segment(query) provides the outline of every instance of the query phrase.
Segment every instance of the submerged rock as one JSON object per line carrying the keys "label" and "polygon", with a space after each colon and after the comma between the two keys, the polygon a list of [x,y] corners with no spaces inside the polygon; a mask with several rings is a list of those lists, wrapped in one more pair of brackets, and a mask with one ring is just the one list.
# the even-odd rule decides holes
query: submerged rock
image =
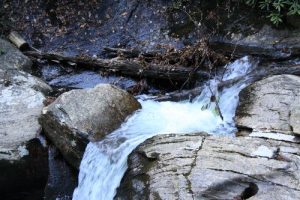
{"label": "submerged rock", "polygon": [[205,134],[197,134],[179,135],[172,134],[156,136],[147,140],[142,144],[130,155],[128,163],[128,169],[123,179],[116,195],[115,199],[186,199],[237,199],[291,199],[300,199],[300,190],[299,177],[300,171],[298,167],[300,160],[300,148],[298,143],[269,140],[259,138],[245,137],[240,137],[236,138],[220,136],[208,136]]}
{"label": "submerged rock", "polygon": [[48,172],[47,150],[42,145],[38,137],[41,131],[41,127],[38,122],[38,119],[44,106],[43,102],[45,98],[44,94],[50,92],[51,88],[41,80],[21,70],[31,66],[30,60],[7,42],[0,40],[0,47],[4,49],[4,55],[0,55],[0,169],[1,173],[0,182],[0,190],[1,196],[5,199],[17,199],[21,198],[26,199],[29,194],[31,199],[33,190],[40,199],[42,194],[40,189],[46,184]]}
{"label": "submerged rock", "polygon": [[300,134],[300,106],[300,77],[292,75],[279,75],[267,78],[257,82],[245,88],[240,94],[240,101],[236,113],[236,122],[238,127],[244,128],[255,131],[268,132],[276,132],[290,134]]}
{"label": "submerged rock", "polygon": [[119,127],[126,117],[141,107],[135,98],[128,93],[114,86],[107,84],[102,84],[91,89],[73,90],[63,94],[59,97],[49,106],[45,109],[40,121],[47,136],[62,153],[66,160],[74,167],[78,169],[87,143],[91,140],[99,140],[111,132]]}

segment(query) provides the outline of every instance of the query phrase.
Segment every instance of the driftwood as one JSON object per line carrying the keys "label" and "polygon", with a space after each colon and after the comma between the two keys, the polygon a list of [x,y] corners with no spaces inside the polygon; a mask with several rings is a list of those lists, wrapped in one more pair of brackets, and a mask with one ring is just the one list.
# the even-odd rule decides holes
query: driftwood
{"label": "driftwood", "polygon": [[[182,82],[186,81],[187,79],[191,79],[191,72],[193,72],[193,68],[183,67],[165,66],[161,66],[154,64],[143,64],[137,60],[131,59],[104,59],[88,57],[70,57],[54,53],[45,53],[33,51],[28,51],[23,53],[31,58],[46,59],[52,61],[58,61],[62,63],[67,63],[71,65],[76,65],[85,68],[93,69],[116,73],[127,76],[137,77],[141,78],[162,79],[173,81],[177,81]],[[198,71],[193,74],[193,79],[200,79],[205,80],[209,78],[208,72]]]}
{"label": "driftwood", "polygon": [[188,90],[176,91],[169,93],[168,93],[164,95],[156,96],[152,98],[146,99],[149,100],[153,100],[162,102],[165,101],[174,101],[176,102],[186,100],[192,101],[196,96],[200,95],[201,91],[202,91],[203,87],[198,87]]}
{"label": "driftwood", "polygon": [[[156,96],[152,98],[147,99],[147,100],[164,101],[176,101],[174,102],[180,101],[187,100],[191,101],[196,97],[202,93],[203,88],[201,85],[200,87],[196,87],[192,89],[186,90],[178,90],[164,95]],[[223,90],[225,88],[231,87],[231,86],[245,78],[244,76],[240,76],[235,78],[220,82],[217,87],[219,91]],[[258,80],[259,79],[262,77],[258,76]],[[213,94],[212,94],[213,96],[215,95]]]}
{"label": "driftwood", "polygon": [[29,48],[29,45],[17,32],[13,31],[8,35],[8,38],[15,46],[21,50],[24,50]]}

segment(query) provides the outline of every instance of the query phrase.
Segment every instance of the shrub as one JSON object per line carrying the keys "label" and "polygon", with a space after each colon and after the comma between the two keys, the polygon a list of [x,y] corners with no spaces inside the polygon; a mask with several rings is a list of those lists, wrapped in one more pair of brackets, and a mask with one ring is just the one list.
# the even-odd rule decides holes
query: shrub
{"label": "shrub", "polygon": [[296,15],[300,16],[300,4],[299,0],[243,0],[246,4],[254,7],[258,7],[263,10],[267,12],[268,14],[267,16],[273,24],[277,26],[283,22],[283,17],[287,16],[288,15]]}

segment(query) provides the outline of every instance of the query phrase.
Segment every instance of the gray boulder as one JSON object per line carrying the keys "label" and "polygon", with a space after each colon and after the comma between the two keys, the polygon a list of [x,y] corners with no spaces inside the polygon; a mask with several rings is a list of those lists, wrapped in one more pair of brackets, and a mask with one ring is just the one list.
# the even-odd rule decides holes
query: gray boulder
{"label": "gray boulder", "polygon": [[258,81],[242,90],[239,96],[240,100],[236,113],[236,122],[238,127],[263,132],[276,132],[288,134],[300,134],[300,84],[300,77],[292,75],[277,75]]}
{"label": "gray boulder", "polygon": [[31,71],[32,61],[26,56],[20,52],[17,48],[7,41],[0,39],[0,64],[1,68],[12,69],[17,69],[24,70],[29,72]]}
{"label": "gray boulder", "polygon": [[182,199],[186,200],[193,199],[213,200],[222,199],[271,199],[278,200],[287,199],[291,200],[300,198],[300,169],[297,167],[300,163],[300,150],[299,143],[295,142],[288,142],[249,137],[238,137],[238,138],[219,136],[209,136],[200,132],[199,134],[177,135],[173,134],[156,136],[147,140],[136,149],[130,156],[128,162],[128,169],[117,192],[115,199],[137,200],[148,199]]}
{"label": "gray boulder", "polygon": [[14,85],[8,87],[0,86],[0,142],[0,159],[14,160],[18,160],[24,156],[29,154],[25,147],[27,141],[37,137],[41,131],[41,127],[38,122],[38,118],[41,114],[43,106],[43,102],[45,99],[44,95],[40,92],[30,88]]}
{"label": "gray boulder", "polygon": [[0,160],[19,160],[29,152],[25,149],[26,142],[37,137],[41,131],[41,127],[38,122],[38,119],[44,106],[43,102],[45,98],[44,94],[51,92],[51,87],[38,78],[27,73],[5,65],[0,65],[0,142]]}
{"label": "gray boulder", "polygon": [[89,141],[99,140],[111,132],[119,127],[126,117],[141,107],[135,98],[128,93],[114,86],[107,84],[101,84],[91,89],[72,90],[63,94],[59,97],[49,106],[43,111],[40,121],[47,136],[62,153],[67,161],[74,167],[78,169],[86,146]]}

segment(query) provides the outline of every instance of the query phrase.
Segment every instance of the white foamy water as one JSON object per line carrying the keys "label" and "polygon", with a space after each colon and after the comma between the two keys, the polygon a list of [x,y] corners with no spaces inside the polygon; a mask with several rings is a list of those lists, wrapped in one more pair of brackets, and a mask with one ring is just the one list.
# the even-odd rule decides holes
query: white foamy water
{"label": "white foamy water", "polygon": [[[107,136],[102,141],[88,144],[82,161],[80,166],[79,181],[79,185],[75,190],[73,196],[73,200],[112,200],[116,194],[116,190],[127,168],[127,159],[129,154],[140,144],[147,139],[155,135],[170,133],[187,133],[203,131],[212,134],[233,134],[236,130],[235,125],[233,120],[238,102],[238,94],[246,85],[247,77],[230,87],[218,92],[216,86],[219,81],[215,79],[208,82],[202,92],[192,103],[188,102],[157,102],[150,100],[147,101],[139,100],[142,105],[142,109],[138,111],[132,116],[118,129]],[[257,63],[253,63],[249,57],[245,57],[227,66],[227,70],[223,77],[223,81],[246,75]],[[223,121],[217,113],[215,102],[210,102],[212,92],[216,94],[224,120]]]}

